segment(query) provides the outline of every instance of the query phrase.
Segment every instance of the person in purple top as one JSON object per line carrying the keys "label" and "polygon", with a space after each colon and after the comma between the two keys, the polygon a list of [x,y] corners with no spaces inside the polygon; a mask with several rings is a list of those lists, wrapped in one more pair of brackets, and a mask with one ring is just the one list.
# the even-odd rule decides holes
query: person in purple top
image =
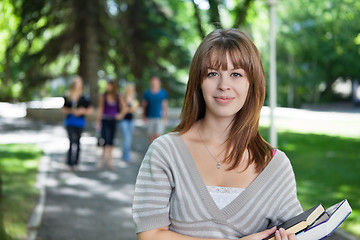
{"label": "person in purple top", "polygon": [[142,114],[143,119],[148,126],[149,144],[150,144],[158,137],[164,132],[164,127],[167,123],[168,113],[168,95],[166,91],[161,88],[161,81],[159,77],[153,76],[151,79],[151,85],[150,89],[144,92],[143,95],[142,105],[143,111],[143,116]]}
{"label": "person in purple top", "polygon": [[114,144],[114,140],[116,131],[117,121],[123,119],[127,110],[125,102],[122,96],[117,93],[117,86],[116,82],[112,81],[107,82],[106,92],[100,96],[99,100],[98,111],[96,122],[96,128],[97,130],[101,129],[101,136],[102,140],[101,144],[103,149],[100,161],[97,168],[101,169],[105,162],[106,154],[107,156],[107,165],[110,170],[114,169],[113,168],[112,163],[112,153]]}

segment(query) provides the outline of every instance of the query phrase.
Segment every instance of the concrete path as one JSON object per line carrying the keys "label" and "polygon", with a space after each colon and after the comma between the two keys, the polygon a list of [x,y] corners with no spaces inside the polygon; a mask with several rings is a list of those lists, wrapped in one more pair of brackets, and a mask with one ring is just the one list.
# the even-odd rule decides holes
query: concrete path
{"label": "concrete path", "polygon": [[[29,222],[29,239],[48,240],[135,240],[136,236],[131,214],[131,207],[135,181],[140,163],[147,148],[147,138],[143,136],[143,131],[142,127],[137,127],[134,134],[134,150],[132,154],[132,161],[127,164],[120,159],[121,153],[118,146],[114,151],[114,170],[110,171],[105,167],[101,170],[97,169],[96,165],[102,150],[96,146],[96,140],[93,132],[89,131],[84,132],[81,142],[82,146],[79,171],[75,172],[67,171],[64,163],[68,146],[66,132],[61,124],[50,124],[31,121],[24,118],[14,118],[8,119],[0,118],[0,143],[30,143],[39,145],[44,151],[45,155],[42,159],[39,170],[38,183],[42,196],[36,209]],[[119,133],[115,144],[120,145]]]}
{"label": "concrete path", "polygon": [[96,169],[96,165],[99,154],[96,147],[92,144],[83,144],[80,171],[76,172],[69,172],[64,170],[63,164],[65,154],[62,152],[49,154],[50,159],[48,175],[46,187],[46,204],[42,221],[42,224],[38,233],[38,240],[60,240],[71,239],[78,240],[83,239],[92,240],[96,240],[100,239],[105,240],[136,240],[134,227],[131,215],[131,205],[135,181],[139,163],[141,158],[140,154],[133,154],[133,162],[128,164],[123,162],[119,159],[119,153],[115,154],[115,168],[112,172],[105,169],[100,171]]}

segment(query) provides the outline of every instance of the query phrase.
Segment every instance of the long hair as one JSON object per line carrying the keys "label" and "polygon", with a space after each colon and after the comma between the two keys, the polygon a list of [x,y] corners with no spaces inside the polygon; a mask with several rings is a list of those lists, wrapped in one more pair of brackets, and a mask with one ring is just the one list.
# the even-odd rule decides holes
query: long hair
{"label": "long hair", "polygon": [[[77,75],[78,76],[74,76],[70,85],[69,90],[68,99],[71,100],[74,98],[79,98],[83,93],[83,81],[81,77]],[[78,84],[81,84],[81,88],[79,90],[77,87]]]}
{"label": "long hair", "polygon": [[110,91],[106,90],[106,94],[111,96],[115,101],[117,98],[118,85],[116,81],[113,80],[109,80],[107,83],[107,84],[112,86],[111,90]]}
{"label": "long hair", "polygon": [[137,98],[136,97],[135,84],[133,83],[128,83],[125,88],[124,95],[125,99],[126,98],[130,96],[133,99]]}
{"label": "long hair", "polygon": [[204,117],[206,107],[201,88],[201,84],[205,77],[209,68],[227,70],[227,53],[232,61],[234,68],[242,68],[246,73],[249,83],[249,88],[245,102],[242,108],[236,114],[232,122],[230,132],[226,142],[226,155],[225,162],[230,164],[229,170],[235,169],[240,163],[245,151],[248,150],[249,158],[248,166],[255,162],[257,172],[262,171],[272,157],[272,147],[260,135],[258,130],[259,124],[260,112],[264,102],[265,96],[265,75],[262,64],[260,54],[257,48],[248,36],[239,30],[235,29],[217,29],[206,36],[198,48],[190,65],[189,78],[180,117],[181,121],[174,131],[185,133],[193,126],[193,124]]}

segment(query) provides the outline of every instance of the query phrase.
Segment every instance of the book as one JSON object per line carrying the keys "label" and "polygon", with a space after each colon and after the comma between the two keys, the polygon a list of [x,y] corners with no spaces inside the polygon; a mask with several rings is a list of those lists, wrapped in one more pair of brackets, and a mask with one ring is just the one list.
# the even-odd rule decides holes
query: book
{"label": "book", "polygon": [[[295,233],[295,234],[305,229],[314,223],[325,211],[325,209],[322,204],[319,204],[315,206],[292,218],[281,224],[281,225],[277,226],[277,229],[284,228],[288,234]],[[275,240],[275,234],[273,234],[268,237],[263,240]]]}
{"label": "book", "polygon": [[317,240],[322,239],[331,235],[343,222],[350,215],[352,211],[351,207],[346,199],[328,208],[322,216],[311,225],[307,228],[296,235],[298,240]]}

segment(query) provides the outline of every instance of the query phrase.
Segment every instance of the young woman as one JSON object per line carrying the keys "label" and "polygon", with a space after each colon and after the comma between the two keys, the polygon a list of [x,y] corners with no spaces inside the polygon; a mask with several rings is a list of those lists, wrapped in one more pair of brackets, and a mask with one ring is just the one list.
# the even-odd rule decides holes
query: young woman
{"label": "young woman", "polygon": [[[259,53],[252,41],[241,31],[234,29],[218,30],[209,34],[201,43],[195,54],[190,67],[189,79],[181,115],[181,121],[174,132],[161,136],[149,147],[138,174],[133,203],[133,215],[139,240],[163,240],[227,239],[260,240],[275,232],[275,226],[303,211],[297,198],[295,177],[289,160],[283,152],[272,147],[261,137],[258,131],[259,118],[265,95],[265,77]],[[276,240],[295,240],[294,234],[287,236],[285,230],[276,231]]]}
{"label": "young woman", "polygon": [[130,153],[131,151],[132,138],[134,126],[134,114],[137,109],[139,105],[139,103],[136,98],[135,85],[133,84],[128,84],[125,89],[124,99],[128,110],[127,111],[125,116],[121,122],[120,123],[123,135],[123,143],[122,147],[123,155],[122,157],[124,161],[129,162],[131,161]]}
{"label": "young woman", "polygon": [[113,168],[112,161],[113,156],[112,155],[114,144],[114,137],[115,139],[117,121],[123,118],[127,109],[123,97],[117,93],[117,86],[116,82],[112,81],[107,82],[106,92],[100,96],[98,106],[98,111],[96,123],[96,128],[101,130],[101,137],[103,141],[102,146],[102,153],[98,168],[101,169],[105,162],[106,156],[107,154],[107,165],[110,170],[114,169]]}
{"label": "young woman", "polygon": [[69,149],[67,157],[67,163],[68,167],[72,170],[76,170],[78,169],[80,149],[80,138],[86,123],[85,116],[89,115],[93,113],[93,108],[91,105],[90,100],[83,95],[83,82],[80,76],[74,77],[69,90],[68,96],[64,97],[64,105],[61,110],[66,116],[64,123],[68,134],[69,142]]}

